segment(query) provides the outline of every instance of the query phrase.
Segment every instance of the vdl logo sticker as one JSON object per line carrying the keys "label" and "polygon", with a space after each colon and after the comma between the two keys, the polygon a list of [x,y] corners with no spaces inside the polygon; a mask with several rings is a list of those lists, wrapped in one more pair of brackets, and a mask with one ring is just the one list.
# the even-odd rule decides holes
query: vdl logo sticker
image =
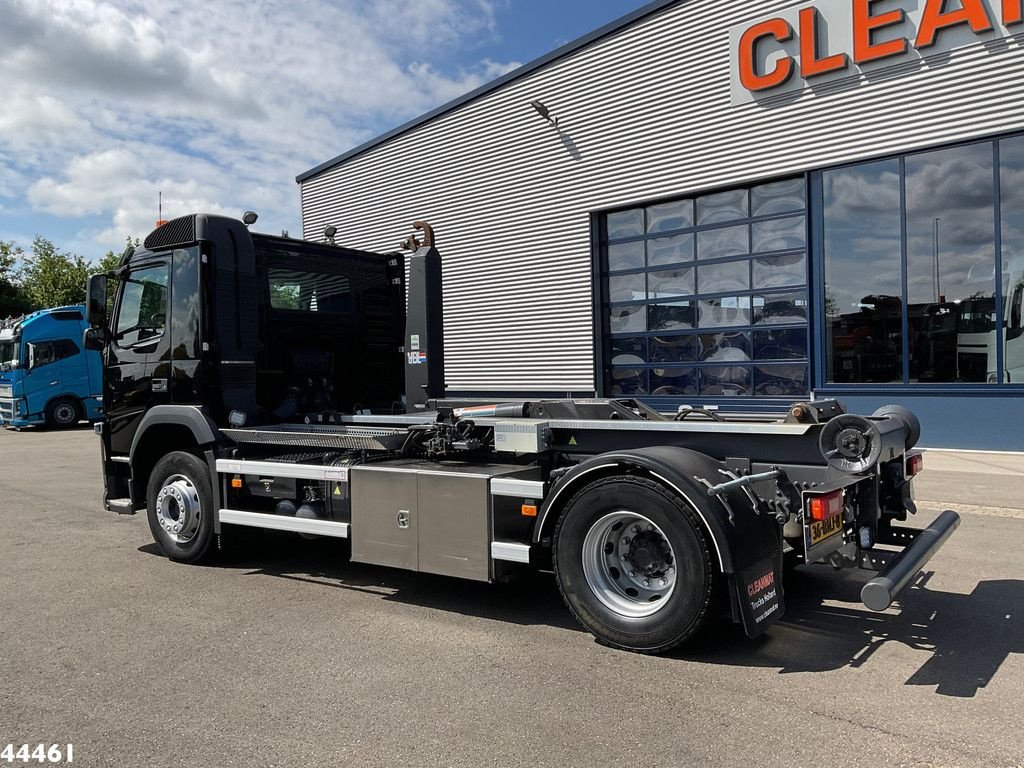
{"label": "vdl logo sticker", "polygon": [[983,41],[1012,37],[1024,31],[1024,0],[820,0],[731,30],[733,102],[739,104],[848,77],[885,65],[901,65]]}

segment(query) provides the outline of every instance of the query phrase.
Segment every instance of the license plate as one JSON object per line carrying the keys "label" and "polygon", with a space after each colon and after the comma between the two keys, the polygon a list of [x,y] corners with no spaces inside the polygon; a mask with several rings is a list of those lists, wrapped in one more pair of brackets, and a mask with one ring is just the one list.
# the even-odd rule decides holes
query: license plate
{"label": "license plate", "polygon": [[839,533],[843,530],[843,522],[842,515],[835,515],[820,521],[813,521],[809,527],[809,534],[810,546],[814,546],[827,539]]}

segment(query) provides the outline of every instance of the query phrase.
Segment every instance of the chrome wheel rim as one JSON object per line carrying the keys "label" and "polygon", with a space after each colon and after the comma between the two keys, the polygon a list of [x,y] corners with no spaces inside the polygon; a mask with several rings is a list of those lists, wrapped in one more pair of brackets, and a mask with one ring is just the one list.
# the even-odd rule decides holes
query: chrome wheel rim
{"label": "chrome wheel rim", "polygon": [[75,408],[71,405],[66,403],[62,403],[55,408],[54,413],[54,417],[57,422],[61,424],[69,424],[77,421],[77,414]]}
{"label": "chrome wheel rim", "polygon": [[173,475],[167,479],[156,500],[157,521],[164,532],[171,540],[179,544],[186,544],[195,538],[199,530],[202,510],[198,490],[188,478],[181,475]]}
{"label": "chrome wheel rim", "polygon": [[623,510],[606,515],[594,523],[584,538],[582,560],[585,579],[590,589],[600,602],[611,611],[626,618],[646,618],[664,609],[676,586],[678,570],[673,548],[662,530],[652,521],[640,513]]}

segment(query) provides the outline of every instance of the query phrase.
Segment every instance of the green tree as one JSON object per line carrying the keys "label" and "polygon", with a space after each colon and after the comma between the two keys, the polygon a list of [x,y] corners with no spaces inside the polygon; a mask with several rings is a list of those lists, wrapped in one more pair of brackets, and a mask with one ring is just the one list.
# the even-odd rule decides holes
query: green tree
{"label": "green tree", "polygon": [[26,295],[20,283],[18,263],[23,254],[23,250],[13,242],[5,241],[0,241],[0,319],[23,314],[30,308],[30,301]]}
{"label": "green tree", "polygon": [[109,272],[117,269],[120,265],[123,252],[141,245],[140,239],[127,236],[125,250],[121,253],[116,253],[112,250],[108,250],[104,256],[97,262],[95,272]]}
{"label": "green tree", "polygon": [[33,240],[32,253],[24,258],[24,268],[22,274],[22,281],[25,293],[36,308],[44,308],[81,303],[85,301],[85,284],[90,271],[88,263],[80,256],[60,250],[48,239],[37,235]]}

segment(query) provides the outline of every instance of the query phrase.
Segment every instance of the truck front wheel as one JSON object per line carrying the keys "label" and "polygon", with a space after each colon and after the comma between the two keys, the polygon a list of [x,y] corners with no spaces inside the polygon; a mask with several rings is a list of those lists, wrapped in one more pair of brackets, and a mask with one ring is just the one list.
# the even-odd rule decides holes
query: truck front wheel
{"label": "truck front wheel", "polygon": [[147,518],[155,541],[163,553],[173,560],[196,564],[206,559],[212,554],[214,547],[212,487],[207,464],[194,455],[184,452],[172,452],[159,459],[150,475],[147,491]]}
{"label": "truck front wheel", "polygon": [[554,538],[554,567],[560,590],[573,615],[601,642],[617,648],[646,653],[662,653],[686,641],[707,625],[720,580],[705,536],[694,512],[686,504],[657,483],[642,477],[621,476],[602,479],[587,486],[571,499],[559,521]]}
{"label": "truck front wheel", "polygon": [[45,413],[46,423],[50,428],[65,429],[76,426],[81,417],[81,409],[78,402],[74,398],[66,397],[56,399],[48,404]]}

